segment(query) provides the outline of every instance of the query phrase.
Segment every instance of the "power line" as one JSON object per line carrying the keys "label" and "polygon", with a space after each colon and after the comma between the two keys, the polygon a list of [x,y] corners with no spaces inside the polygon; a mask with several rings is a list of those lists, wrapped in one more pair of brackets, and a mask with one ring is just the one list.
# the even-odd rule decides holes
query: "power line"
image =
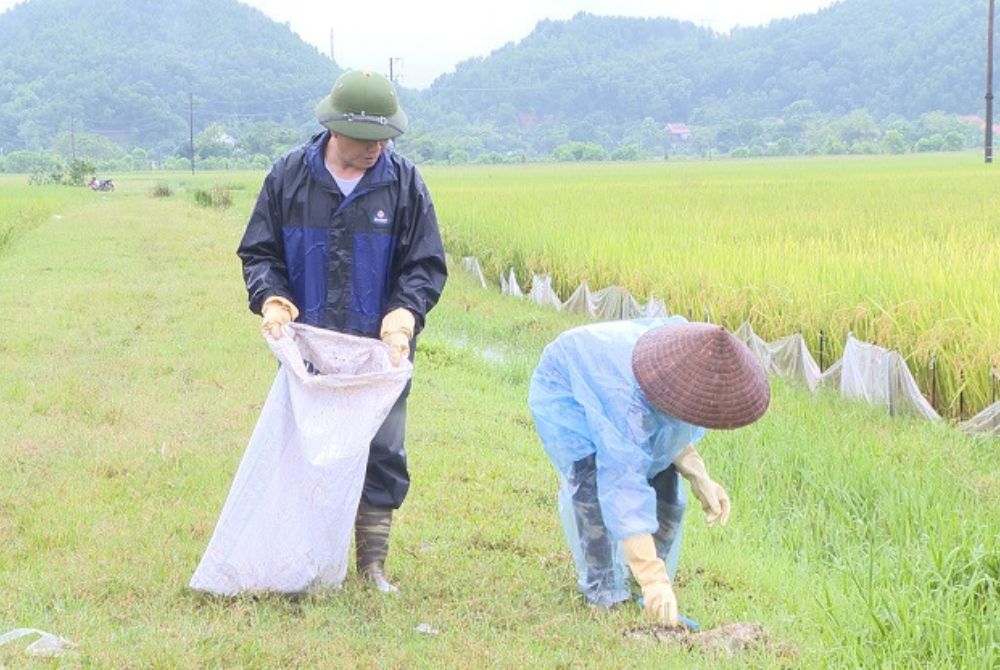
{"label": "power line", "polygon": [[389,57],[389,78],[392,83],[399,84],[402,80],[402,71],[403,59],[400,57]]}

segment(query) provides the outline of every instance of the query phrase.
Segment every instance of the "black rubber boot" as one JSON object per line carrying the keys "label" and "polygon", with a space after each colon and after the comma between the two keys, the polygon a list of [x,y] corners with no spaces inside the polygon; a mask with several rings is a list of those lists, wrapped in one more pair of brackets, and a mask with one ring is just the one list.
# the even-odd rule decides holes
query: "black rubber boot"
{"label": "black rubber boot", "polygon": [[355,525],[355,541],[358,573],[363,578],[370,581],[380,592],[393,593],[399,589],[387,579],[384,569],[388,548],[393,509],[370,506],[362,500],[359,505]]}

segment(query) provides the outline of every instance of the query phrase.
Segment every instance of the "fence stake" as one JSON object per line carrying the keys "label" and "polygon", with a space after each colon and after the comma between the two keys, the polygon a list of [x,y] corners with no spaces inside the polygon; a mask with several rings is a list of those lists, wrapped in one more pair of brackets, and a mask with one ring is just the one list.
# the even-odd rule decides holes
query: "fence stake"
{"label": "fence stake", "polygon": [[824,355],[825,333],[823,330],[820,330],[819,335],[819,367],[821,374],[824,370]]}
{"label": "fence stake", "polygon": [[960,421],[964,419],[964,370],[960,370],[959,374],[960,380],[959,414],[958,418]]}
{"label": "fence stake", "polygon": [[936,354],[932,354],[929,365],[931,378],[930,400],[932,408],[937,412],[936,399]]}

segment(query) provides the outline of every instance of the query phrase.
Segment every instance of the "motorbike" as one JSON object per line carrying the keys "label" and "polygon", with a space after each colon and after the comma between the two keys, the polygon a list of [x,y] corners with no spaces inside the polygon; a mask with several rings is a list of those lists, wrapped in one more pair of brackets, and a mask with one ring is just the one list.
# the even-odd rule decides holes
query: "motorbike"
{"label": "motorbike", "polygon": [[97,191],[114,191],[115,187],[112,179],[101,180],[94,177],[88,185],[90,189]]}

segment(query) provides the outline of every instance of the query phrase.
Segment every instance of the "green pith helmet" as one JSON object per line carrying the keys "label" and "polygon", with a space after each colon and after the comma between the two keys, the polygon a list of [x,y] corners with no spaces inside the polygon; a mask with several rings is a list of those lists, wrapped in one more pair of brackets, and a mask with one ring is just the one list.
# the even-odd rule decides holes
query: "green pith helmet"
{"label": "green pith helmet", "polygon": [[321,100],[315,108],[317,120],[328,129],[350,138],[367,141],[391,139],[397,137],[406,131],[408,124],[407,118],[400,106],[394,85],[383,76],[368,70],[357,70],[343,73],[335,82],[330,94]]}

